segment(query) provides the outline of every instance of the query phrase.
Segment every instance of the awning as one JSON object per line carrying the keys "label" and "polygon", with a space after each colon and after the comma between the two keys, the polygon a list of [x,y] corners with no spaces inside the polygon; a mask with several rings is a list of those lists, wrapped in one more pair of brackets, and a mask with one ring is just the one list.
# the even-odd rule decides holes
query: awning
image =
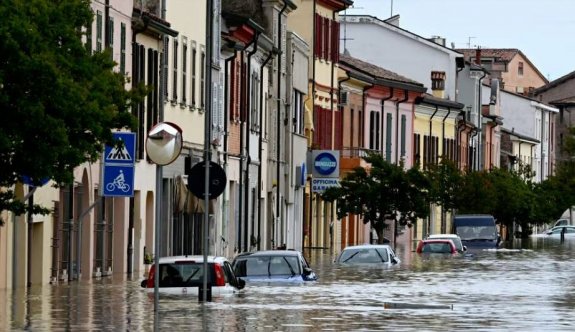
{"label": "awning", "polygon": [[[182,212],[190,214],[198,213],[203,214],[205,210],[204,200],[199,199],[189,191],[187,187],[185,182],[181,176],[177,176],[174,180],[174,209],[177,214]],[[212,199],[209,203],[209,213],[213,214],[216,209],[217,203],[216,199]]]}
{"label": "awning", "polygon": [[313,117],[313,113],[312,111],[313,107],[311,98],[310,98],[305,102],[304,106],[305,110],[304,111],[304,130],[309,130],[313,131],[314,129]]}

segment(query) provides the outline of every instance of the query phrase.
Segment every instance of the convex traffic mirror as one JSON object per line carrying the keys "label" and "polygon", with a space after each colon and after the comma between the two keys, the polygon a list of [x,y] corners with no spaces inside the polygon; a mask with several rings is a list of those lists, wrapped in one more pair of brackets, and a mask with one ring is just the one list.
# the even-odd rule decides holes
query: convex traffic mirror
{"label": "convex traffic mirror", "polygon": [[183,144],[182,129],[175,124],[170,122],[162,122],[155,125],[149,132],[146,141],[146,152],[148,157],[155,163],[159,165],[168,165],[177,159],[181,152]]}

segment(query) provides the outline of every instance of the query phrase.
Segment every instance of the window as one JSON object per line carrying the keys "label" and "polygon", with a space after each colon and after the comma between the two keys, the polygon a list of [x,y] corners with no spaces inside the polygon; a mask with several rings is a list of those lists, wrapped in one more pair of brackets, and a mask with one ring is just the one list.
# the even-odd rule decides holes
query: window
{"label": "window", "polygon": [[102,50],[102,13],[101,11],[97,11],[96,24],[96,52],[101,52]]}
{"label": "window", "polygon": [[90,55],[92,52],[92,24],[91,24],[87,27],[86,32],[86,43],[85,48],[86,46],[86,50]]}
{"label": "window", "polygon": [[[108,36],[108,41],[107,47],[111,49],[113,49],[114,41],[114,19],[113,17],[109,17],[108,20],[108,32],[107,30]],[[113,52],[112,52],[110,56],[113,56]]]}
{"label": "window", "polygon": [[193,108],[195,108],[196,104],[196,53],[197,53],[195,41],[192,41],[191,60],[190,58],[191,68],[191,82],[190,86],[191,106]]}
{"label": "window", "polygon": [[187,75],[187,51],[188,49],[187,44],[187,40],[184,36],[182,39],[182,87],[181,91],[182,91],[181,105],[182,107],[186,105],[186,99],[187,89],[186,85]]}
{"label": "window", "polygon": [[121,23],[121,42],[120,49],[121,47],[120,58],[120,72],[125,75],[126,71],[126,27],[125,23]]}
{"label": "window", "polygon": [[172,98],[172,103],[177,102],[178,97],[177,99],[178,67],[178,40],[174,38],[173,43],[173,74],[172,81],[173,79],[172,93],[173,91]]}
{"label": "window", "polygon": [[293,117],[294,115],[293,122],[293,132],[297,134],[303,134],[304,110],[305,110],[304,101],[304,94],[299,91],[294,89],[294,102]]}
{"label": "window", "polygon": [[251,101],[250,105],[251,111],[250,117],[251,129],[253,131],[259,131],[259,117],[260,101],[261,103],[260,96],[260,78],[257,71],[253,71],[251,77]]}
{"label": "window", "polygon": [[421,163],[420,156],[421,158],[420,141],[420,135],[418,134],[414,134],[413,141],[414,162],[414,165],[418,163]]}
{"label": "window", "polygon": [[355,117],[353,108],[351,108],[350,111],[350,148],[352,148],[353,150],[354,144],[354,117]]}
{"label": "window", "polygon": [[206,57],[205,53],[204,46],[201,46],[201,50],[200,73],[200,108],[203,110],[205,106],[205,63]]}
{"label": "window", "polygon": [[403,159],[406,155],[406,121],[407,123],[406,117],[407,116],[403,115],[401,117],[401,156]]}
{"label": "window", "polygon": [[518,74],[519,76],[523,76],[524,72],[524,66],[523,62],[518,62]]}
{"label": "window", "polygon": [[392,150],[392,123],[393,119],[391,113],[387,113],[386,126],[386,149],[385,154],[387,162],[391,162]]}

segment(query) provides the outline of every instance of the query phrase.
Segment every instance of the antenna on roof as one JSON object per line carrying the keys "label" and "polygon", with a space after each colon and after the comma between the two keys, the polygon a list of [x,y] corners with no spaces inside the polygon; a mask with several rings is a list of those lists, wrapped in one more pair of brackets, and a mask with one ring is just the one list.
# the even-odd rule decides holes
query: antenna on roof
{"label": "antenna on roof", "polygon": [[471,39],[477,38],[473,36],[469,36],[468,39],[467,48],[471,48]]}

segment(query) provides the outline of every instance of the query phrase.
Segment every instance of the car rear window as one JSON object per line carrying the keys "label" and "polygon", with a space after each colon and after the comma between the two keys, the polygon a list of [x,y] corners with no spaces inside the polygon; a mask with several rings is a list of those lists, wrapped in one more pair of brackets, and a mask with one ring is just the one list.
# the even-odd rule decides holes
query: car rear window
{"label": "car rear window", "polygon": [[296,275],[301,274],[297,256],[250,256],[237,259],[234,265],[234,272],[238,277],[253,276],[263,276],[286,275]]}
{"label": "car rear window", "polygon": [[[159,287],[198,287],[203,284],[203,262],[175,262],[177,263],[160,264],[160,274]],[[213,284],[214,276],[212,263],[208,263],[208,283]]]}
{"label": "car rear window", "polygon": [[425,243],[422,248],[422,252],[437,253],[450,253],[452,252],[452,248],[450,244],[448,243]]}

